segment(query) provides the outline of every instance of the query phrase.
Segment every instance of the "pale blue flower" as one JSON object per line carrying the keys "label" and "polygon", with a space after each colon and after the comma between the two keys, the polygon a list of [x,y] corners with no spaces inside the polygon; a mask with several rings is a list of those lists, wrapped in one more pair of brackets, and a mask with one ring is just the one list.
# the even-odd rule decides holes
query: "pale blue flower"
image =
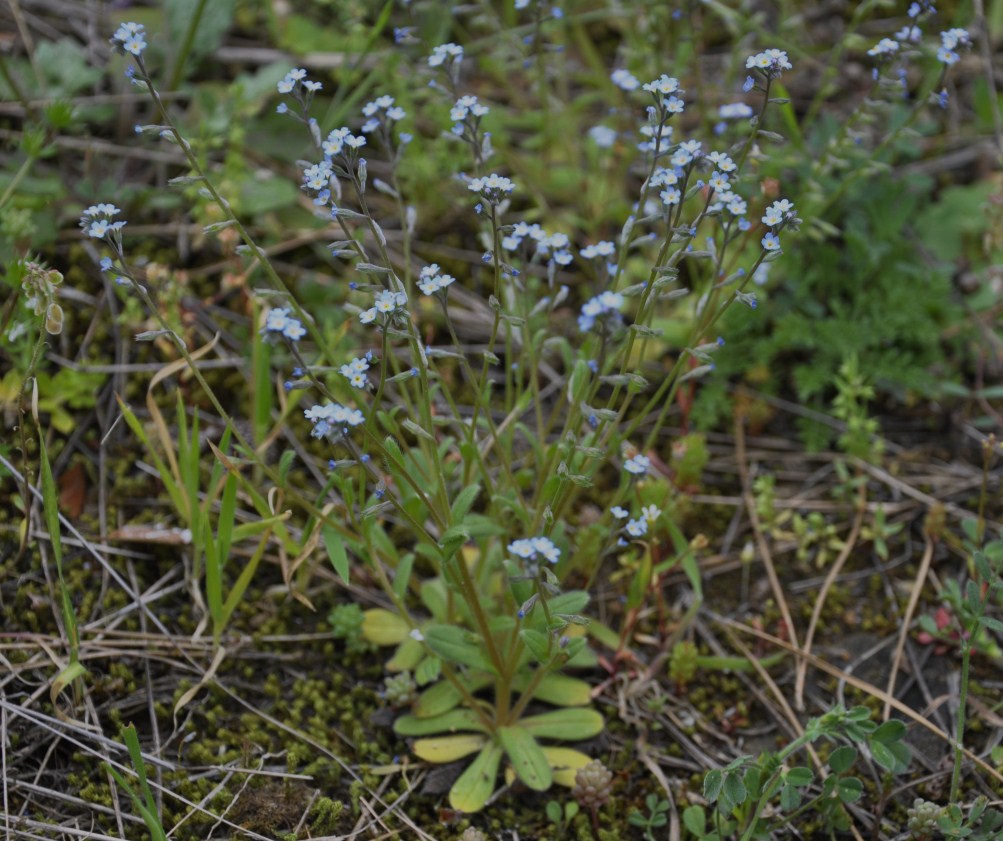
{"label": "pale blue flower", "polygon": [[620,519],[624,519],[629,517],[629,512],[623,508],[619,506],[614,506],[611,510],[611,512],[615,518]]}
{"label": "pale blue flower", "polygon": [[640,85],[640,81],[627,70],[622,68],[612,71],[610,78],[614,85],[625,91],[632,91],[637,89]]}
{"label": "pale blue flower", "polygon": [[644,519],[632,520],[627,523],[626,528],[627,533],[631,536],[637,538],[644,536],[647,532],[648,528],[648,522]]}
{"label": "pale blue flower", "polygon": [[600,148],[610,148],[616,143],[617,133],[614,129],[601,125],[596,125],[589,129],[588,134],[593,143]]}
{"label": "pale blue flower", "polygon": [[649,457],[641,454],[636,454],[624,463],[624,469],[629,473],[636,475],[644,475],[649,471],[651,462]]}
{"label": "pale blue flower", "polygon": [[428,65],[432,67],[437,67],[462,60],[464,53],[463,47],[451,42],[434,47],[431,55],[428,59]]}
{"label": "pale blue flower", "polygon": [[780,241],[778,236],[771,232],[768,233],[762,238],[761,243],[764,250],[769,251],[775,251],[780,249]]}

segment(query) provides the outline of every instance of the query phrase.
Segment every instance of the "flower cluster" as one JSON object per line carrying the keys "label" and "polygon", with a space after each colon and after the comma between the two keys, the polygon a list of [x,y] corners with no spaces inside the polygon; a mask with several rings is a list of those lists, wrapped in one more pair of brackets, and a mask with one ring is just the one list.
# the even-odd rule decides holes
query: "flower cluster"
{"label": "flower cluster", "polygon": [[464,53],[463,47],[451,42],[435,46],[432,53],[428,60],[428,65],[431,67],[448,66],[454,62],[458,62],[462,60]]}
{"label": "flower cluster", "polygon": [[366,388],[368,384],[366,373],[369,370],[371,358],[371,354],[367,353],[365,357],[353,358],[350,363],[340,366],[340,373],[347,378],[353,387],[361,389]]}
{"label": "flower cluster", "polygon": [[948,66],[955,64],[960,57],[957,51],[959,47],[969,47],[971,43],[970,35],[967,30],[959,28],[953,28],[941,33],[941,46],[937,52],[937,59]]}
{"label": "flower cluster", "polygon": [[477,120],[489,113],[490,109],[479,102],[477,96],[465,95],[457,99],[450,111],[450,117],[456,124],[453,129],[454,133],[459,134],[462,132],[462,123],[466,121],[470,118]]}
{"label": "flower cluster", "polygon": [[445,289],[456,280],[454,277],[448,274],[442,274],[438,264],[431,264],[421,269],[419,277],[418,285],[424,295],[432,295],[441,290]]}
{"label": "flower cluster", "polygon": [[[753,69],[763,74],[768,81],[778,78],[782,75],[782,71],[793,69],[785,50],[769,49],[747,58],[746,69]],[[754,85],[754,81],[750,76],[746,81],[745,91],[750,90]]]}
{"label": "flower cluster", "polygon": [[304,416],[314,425],[310,435],[316,438],[334,438],[348,433],[348,428],[360,425],[366,420],[360,409],[350,409],[339,404],[329,402],[324,405],[317,404],[304,411]]}
{"label": "flower cluster", "polygon": [[306,334],[306,330],[301,321],[295,317],[290,315],[290,308],[276,308],[269,311],[260,332],[264,337],[271,337],[280,335],[293,342],[300,341]]}
{"label": "flower cluster", "polygon": [[371,133],[392,123],[402,121],[407,115],[406,111],[395,103],[394,98],[388,95],[383,95],[363,106],[362,113],[367,119],[360,129],[363,133]]}
{"label": "flower cluster", "polygon": [[127,22],[120,25],[110,40],[112,47],[121,54],[128,53],[136,57],[140,57],[147,46],[145,38],[145,29],[142,24]]}
{"label": "flower cluster", "polygon": [[620,319],[620,310],[624,303],[624,298],[622,294],[608,290],[592,298],[583,305],[578,320],[579,329],[584,333],[593,329],[597,320],[605,320],[608,316]]}
{"label": "flower cluster", "polygon": [[467,186],[469,191],[478,193],[492,205],[497,205],[508,195],[513,192],[515,185],[509,178],[493,173],[489,176],[472,178]]}
{"label": "flower cluster", "polygon": [[[654,524],[661,515],[661,511],[656,505],[649,505],[641,509],[641,516],[632,520],[628,511],[619,506],[614,506],[611,511],[615,518],[628,521],[623,529],[630,538],[639,538],[646,535],[650,525]],[[626,541],[621,537],[619,545],[626,545]]]}
{"label": "flower cluster", "polygon": [[[327,161],[343,154],[350,154],[356,151],[366,144],[366,138],[360,135],[354,135],[349,127],[342,127],[330,132],[325,140],[320,145]],[[364,125],[362,130],[367,131]]]}
{"label": "flower cluster", "polygon": [[508,551],[513,555],[521,559],[530,561],[536,560],[538,556],[555,565],[560,559],[560,550],[549,538],[541,536],[516,540],[509,544]]}
{"label": "flower cluster", "polygon": [[98,239],[104,239],[110,235],[118,232],[126,225],[126,221],[111,221],[116,216],[122,211],[112,204],[100,203],[89,207],[83,211],[79,224],[87,236]]}
{"label": "flower cluster", "polygon": [[623,90],[629,92],[637,89],[641,83],[636,77],[627,70],[622,68],[612,71],[610,78],[614,85]]}
{"label": "flower cluster", "polygon": [[[307,79],[306,70],[302,68],[294,68],[286,73],[283,79],[278,82],[276,87],[280,94],[292,94],[300,104],[303,114],[300,119],[306,120],[305,113],[314,94],[323,88],[322,83]],[[276,109],[277,113],[284,114],[290,113],[287,103],[283,102],[278,105]]]}
{"label": "flower cluster", "polygon": [[763,224],[771,228],[771,231],[766,234],[761,241],[763,249],[769,252],[779,251],[780,247],[779,232],[784,226],[791,224],[797,224],[798,220],[792,203],[785,198],[772,203],[766,210],[761,220]]}
{"label": "flower cluster", "polygon": [[535,243],[535,255],[558,265],[567,266],[572,262],[573,256],[570,250],[570,241],[567,235],[559,232],[550,234],[538,224],[534,223],[519,222],[511,227],[501,241],[502,248],[507,251],[517,251],[526,239],[530,240]]}
{"label": "flower cluster", "polygon": [[651,463],[650,458],[642,454],[636,454],[624,462],[624,469],[629,473],[635,475],[646,475],[650,469]]}
{"label": "flower cluster", "polygon": [[362,312],[359,317],[362,323],[367,324],[374,322],[381,315],[385,321],[406,308],[407,302],[407,295],[401,291],[394,292],[389,290],[383,290],[376,294],[374,306]]}
{"label": "flower cluster", "polygon": [[594,244],[589,244],[580,250],[580,254],[583,258],[588,259],[607,258],[615,256],[616,248],[615,244],[611,241],[601,241]]}

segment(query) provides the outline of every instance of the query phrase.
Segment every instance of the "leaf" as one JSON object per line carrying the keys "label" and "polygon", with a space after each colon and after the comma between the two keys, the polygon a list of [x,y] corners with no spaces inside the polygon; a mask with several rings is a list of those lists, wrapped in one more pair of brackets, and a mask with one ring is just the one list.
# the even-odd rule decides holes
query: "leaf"
{"label": "leaf", "polygon": [[747,795],[747,791],[744,782],[739,774],[733,773],[726,775],[722,793],[722,801],[726,801],[736,806],[741,805],[745,802]]}
{"label": "leaf", "polygon": [[474,813],[483,808],[493,791],[502,754],[502,748],[493,742],[486,745],[481,752],[453,785],[449,794],[449,802],[452,808],[465,813]]}
{"label": "leaf", "polygon": [[410,737],[425,736],[440,733],[448,733],[453,734],[459,731],[471,731],[486,733],[487,729],[481,719],[474,710],[464,708],[450,711],[441,715],[429,718],[420,718],[413,715],[405,715],[398,718],[394,723],[394,730],[399,736]]}
{"label": "leaf", "polygon": [[584,708],[569,708],[549,712],[521,719],[519,724],[536,737],[573,741],[588,739],[600,734],[606,725],[603,717],[597,710]]}
{"label": "leaf", "polygon": [[451,507],[452,524],[458,524],[462,522],[470,510],[480,491],[480,485],[471,485],[466,487],[458,494]]}
{"label": "leaf", "polygon": [[839,780],[837,784],[837,794],[840,800],[844,803],[850,803],[855,802],[861,797],[863,790],[863,784],[857,777],[844,777]]}
{"label": "leaf", "polygon": [[86,500],[87,490],[87,477],[82,464],[75,463],[60,475],[58,482],[59,490],[59,506],[70,520],[77,520],[82,514]]}
{"label": "leaf", "polygon": [[844,772],[850,768],[856,760],[858,754],[856,749],[848,745],[843,745],[833,750],[829,757],[828,762],[829,766],[834,773],[839,774]]}
{"label": "leaf", "polygon": [[699,838],[703,838],[706,833],[706,814],[702,806],[697,805],[693,805],[686,808],[682,814],[682,820],[683,824],[687,830]]}
{"label": "leaf", "polygon": [[322,531],[322,539],[332,565],[344,584],[349,584],[349,561],[342,536],[331,526],[323,526]]}
{"label": "leaf", "polygon": [[493,666],[485,655],[482,642],[471,639],[473,635],[456,626],[446,625],[431,625],[423,631],[426,643],[434,652],[448,662],[461,664],[485,671],[494,671]]}
{"label": "leaf", "polygon": [[431,738],[417,739],[412,746],[412,751],[420,758],[426,761],[436,763],[447,763],[455,761],[471,754],[481,749],[486,744],[486,737],[480,734],[471,733]]}
{"label": "leaf", "polygon": [[364,638],[379,646],[386,646],[399,644],[408,637],[411,629],[407,622],[397,614],[382,608],[374,608],[364,612],[362,631]]}
{"label": "leaf", "polygon": [[425,651],[420,642],[408,636],[399,645],[391,659],[386,662],[385,666],[387,670],[392,672],[413,671],[423,659]]}
{"label": "leaf", "polygon": [[[566,707],[586,706],[591,700],[591,685],[583,681],[563,674],[555,673],[548,675],[541,680],[533,696],[535,699],[559,706]],[[524,672],[516,677],[514,682],[517,689],[523,691],[528,685],[530,676]]]}
{"label": "leaf", "polygon": [[719,769],[712,769],[705,774],[703,786],[703,796],[708,802],[713,803],[719,799],[723,788],[724,778],[723,772]]}
{"label": "leaf", "polygon": [[890,719],[883,723],[873,732],[869,738],[869,742],[878,742],[888,745],[902,740],[906,733],[906,727],[904,723],[897,719]]}
{"label": "leaf", "polygon": [[533,657],[539,663],[545,665],[550,661],[551,655],[549,643],[551,638],[543,632],[527,628],[520,631],[519,635]]}
{"label": "leaf", "polygon": [[813,773],[809,768],[797,766],[791,768],[784,776],[785,780],[787,784],[795,787],[805,787],[810,785],[815,777]]}
{"label": "leaf", "polygon": [[[422,692],[412,708],[412,713],[418,717],[424,718],[439,715],[452,709],[460,703],[463,697],[459,689],[449,682],[443,681]],[[473,694],[487,686],[491,683],[491,678],[487,675],[480,675],[475,677],[459,678],[469,693]]]}
{"label": "leaf", "polygon": [[543,746],[542,751],[547,760],[552,772],[554,782],[560,785],[571,788],[575,785],[575,777],[578,771],[591,761],[591,757],[579,751],[565,747]]}
{"label": "leaf", "polygon": [[550,787],[553,781],[551,769],[540,746],[529,732],[521,726],[498,727],[497,736],[519,779],[530,788],[537,791],[544,791]]}

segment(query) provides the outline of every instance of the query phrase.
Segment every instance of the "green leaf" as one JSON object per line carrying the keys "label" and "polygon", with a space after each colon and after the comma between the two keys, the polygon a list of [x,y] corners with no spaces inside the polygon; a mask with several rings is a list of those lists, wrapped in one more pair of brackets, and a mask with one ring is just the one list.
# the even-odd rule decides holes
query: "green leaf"
{"label": "green leaf", "polygon": [[722,802],[726,802],[733,805],[726,811],[731,811],[731,808],[741,805],[745,802],[747,795],[747,791],[743,780],[739,774],[732,773],[725,776],[724,784],[722,792]]}
{"label": "green leaf", "polygon": [[344,584],[348,584],[350,567],[344,542],[340,534],[332,527],[325,525],[322,529],[322,539],[332,565]]}
{"label": "green leaf", "polygon": [[890,719],[878,727],[869,737],[870,743],[879,742],[886,745],[896,742],[901,741],[906,734],[906,727],[904,723],[897,719]]}
{"label": "green leaf", "polygon": [[1003,622],[992,617],[984,616],[979,618],[979,624],[995,632],[1003,634]]}
{"label": "green leaf", "polygon": [[869,745],[874,760],[884,768],[895,773],[901,773],[908,768],[911,756],[908,746],[900,742],[893,742],[887,743],[872,741]]}
{"label": "green leaf", "polygon": [[797,787],[804,787],[810,785],[814,779],[814,775],[811,770],[805,767],[797,766],[791,768],[784,776],[785,782],[789,785]]}
{"label": "green leaf", "polygon": [[849,769],[853,765],[857,758],[858,754],[857,750],[851,746],[843,745],[833,750],[829,757],[828,762],[829,766],[834,773],[839,774],[844,772]]}
{"label": "green leaf", "polygon": [[469,814],[477,812],[483,807],[493,792],[498,769],[502,755],[502,747],[492,741],[484,747],[481,752],[453,785],[449,794],[449,802],[452,808]]}
{"label": "green leaf", "polygon": [[397,645],[407,639],[411,629],[407,622],[397,614],[383,608],[374,608],[364,612],[362,631],[364,638],[379,646]]}
{"label": "green leaf", "polygon": [[[454,708],[461,702],[463,696],[458,688],[449,682],[444,681],[424,690],[412,708],[413,714],[421,718],[437,716]],[[489,675],[480,675],[475,677],[459,678],[469,693],[473,694],[492,683]]]}
{"label": "green leaf", "polygon": [[588,739],[598,735],[604,728],[605,722],[603,717],[597,710],[585,708],[566,708],[520,719],[520,725],[535,737],[571,741]]}
{"label": "green leaf", "polygon": [[456,525],[460,524],[465,518],[480,492],[480,485],[471,485],[466,487],[458,494],[451,507],[452,524]]}
{"label": "green leaf", "polygon": [[455,709],[441,715],[429,718],[420,718],[413,715],[405,715],[398,718],[394,723],[394,730],[398,735],[406,737],[426,736],[441,733],[455,734],[460,731],[473,731],[483,733],[487,732],[485,725],[475,711],[463,707],[463,709]]}
{"label": "green leaf", "polygon": [[847,804],[855,802],[860,798],[863,792],[863,784],[857,777],[845,777],[839,779],[836,787],[837,795],[842,802]]}
{"label": "green leaf", "polygon": [[786,812],[792,812],[797,808],[801,801],[801,796],[797,788],[791,785],[783,785],[780,790],[780,805],[782,810]]}
{"label": "green leaf", "polygon": [[712,769],[705,774],[703,786],[703,796],[709,803],[713,803],[717,801],[722,793],[724,781],[724,773],[719,769]]}
{"label": "green leaf", "polygon": [[684,827],[698,838],[703,838],[706,833],[706,814],[702,806],[694,805],[686,808],[682,814],[682,820]]}
{"label": "green leaf", "polygon": [[[591,686],[584,681],[560,673],[552,673],[543,678],[538,685],[533,697],[544,702],[564,707],[571,707],[584,706],[590,703],[591,697]],[[530,676],[527,672],[518,674],[514,681],[515,688],[521,691],[525,690],[529,684]]]}
{"label": "green leaf", "polygon": [[438,657],[432,656],[428,656],[421,660],[414,672],[415,681],[420,686],[428,685],[436,680],[440,677],[442,668],[442,662]]}
{"label": "green leaf", "polygon": [[425,656],[425,650],[421,643],[410,637],[406,637],[398,646],[394,654],[386,664],[386,669],[392,672],[413,671]]}
{"label": "green leaf", "polygon": [[550,661],[551,657],[550,647],[549,643],[551,638],[543,632],[531,629],[524,629],[519,632],[520,639],[522,639],[527,648],[538,663],[545,665]]}
{"label": "green leaf", "polygon": [[460,664],[481,670],[494,672],[493,666],[484,653],[483,642],[474,635],[456,626],[446,625],[433,625],[423,630],[426,644],[437,654],[447,662]]}
{"label": "green leaf", "polygon": [[537,791],[543,791],[549,788],[553,781],[551,769],[540,746],[529,732],[522,726],[498,727],[497,736],[515,771],[518,778],[528,787]]}

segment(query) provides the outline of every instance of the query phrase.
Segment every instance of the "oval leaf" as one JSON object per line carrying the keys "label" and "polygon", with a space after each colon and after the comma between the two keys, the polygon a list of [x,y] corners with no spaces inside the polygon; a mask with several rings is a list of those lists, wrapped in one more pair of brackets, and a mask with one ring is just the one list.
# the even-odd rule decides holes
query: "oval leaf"
{"label": "oval leaf", "polygon": [[485,657],[483,646],[471,640],[468,632],[456,626],[446,625],[433,625],[423,631],[426,644],[437,654],[447,662],[457,663],[486,671],[493,671],[490,661]]}
{"label": "oval leaf", "polygon": [[420,758],[426,761],[436,763],[447,763],[455,761],[471,754],[481,749],[485,744],[486,740],[483,735],[471,733],[416,740],[412,746],[413,752]]}
{"label": "oval leaf", "polygon": [[362,626],[362,633],[365,639],[379,646],[397,645],[409,637],[410,628],[406,621],[398,615],[382,608],[374,608],[364,612],[364,618]]}
{"label": "oval leaf", "polygon": [[515,771],[518,778],[531,789],[539,791],[546,791],[553,783],[553,775],[547,759],[540,746],[529,732],[522,726],[498,727],[497,736]]}
{"label": "oval leaf", "polygon": [[501,747],[494,743],[488,743],[481,752],[453,785],[449,794],[449,803],[453,809],[467,813],[477,812],[483,807],[493,792],[502,753]]}
{"label": "oval leaf", "polygon": [[[412,713],[419,718],[435,717],[456,707],[462,699],[461,693],[453,684],[443,681],[432,686],[421,694],[412,709]],[[468,691],[472,694],[490,684],[491,678],[485,675],[461,679]]]}
{"label": "oval leaf", "polygon": [[428,718],[421,718],[411,715],[405,715],[398,718],[394,723],[394,730],[398,735],[409,737],[426,736],[441,733],[453,734],[462,731],[486,732],[486,727],[474,711],[469,709],[456,709],[439,716]]}
{"label": "oval leaf", "polygon": [[[570,707],[575,706],[584,706],[590,703],[591,686],[584,681],[566,675],[554,673],[548,675],[541,680],[534,694],[534,698],[558,706]],[[514,681],[517,689],[521,690],[525,689],[529,682],[529,676],[524,673]]]}
{"label": "oval leaf", "polygon": [[574,787],[576,772],[591,761],[591,757],[579,751],[563,747],[544,746],[542,750],[552,771],[554,782],[558,784],[569,788]]}
{"label": "oval leaf", "polygon": [[591,738],[601,733],[604,728],[604,719],[597,710],[585,708],[568,708],[521,719],[519,724],[535,737],[574,741]]}

